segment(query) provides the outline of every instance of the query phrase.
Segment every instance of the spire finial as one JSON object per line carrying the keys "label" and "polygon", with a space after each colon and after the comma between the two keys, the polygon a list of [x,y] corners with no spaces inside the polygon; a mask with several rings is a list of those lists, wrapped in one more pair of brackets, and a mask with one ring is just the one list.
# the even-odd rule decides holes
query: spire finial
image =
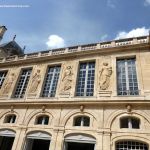
{"label": "spire finial", "polygon": [[14,42],[16,38],[16,35],[14,35],[13,40]]}
{"label": "spire finial", "polygon": [[26,48],[26,47],[24,44],[23,51],[24,52]]}

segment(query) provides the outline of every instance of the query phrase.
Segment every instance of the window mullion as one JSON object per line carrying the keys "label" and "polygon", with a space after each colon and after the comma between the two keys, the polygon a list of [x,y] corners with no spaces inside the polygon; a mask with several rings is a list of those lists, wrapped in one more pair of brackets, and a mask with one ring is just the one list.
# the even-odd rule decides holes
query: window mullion
{"label": "window mullion", "polygon": [[131,118],[128,118],[128,128],[131,129],[132,129],[132,122]]}
{"label": "window mullion", "polygon": [[81,126],[85,125],[84,124],[84,119],[85,118],[81,117]]}

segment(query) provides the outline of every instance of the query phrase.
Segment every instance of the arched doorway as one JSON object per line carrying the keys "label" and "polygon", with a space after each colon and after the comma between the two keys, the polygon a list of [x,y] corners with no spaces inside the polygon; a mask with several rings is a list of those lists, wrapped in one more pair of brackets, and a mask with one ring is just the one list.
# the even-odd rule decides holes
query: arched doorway
{"label": "arched doorway", "polygon": [[94,150],[96,141],[96,139],[89,135],[83,134],[72,134],[70,135],[69,135],[65,137],[64,150]]}
{"label": "arched doorway", "polygon": [[41,131],[37,132],[33,132],[27,135],[26,140],[25,147],[24,145],[24,150],[49,150],[51,137],[50,135],[44,132],[40,132]]}
{"label": "arched doorway", "polygon": [[144,143],[136,141],[130,140],[125,140],[117,142],[116,143],[116,150],[148,150],[148,145]]}
{"label": "arched doorway", "polygon": [[15,132],[11,130],[5,129],[7,130],[4,130],[0,131],[0,150],[11,150],[12,148],[15,136]]}

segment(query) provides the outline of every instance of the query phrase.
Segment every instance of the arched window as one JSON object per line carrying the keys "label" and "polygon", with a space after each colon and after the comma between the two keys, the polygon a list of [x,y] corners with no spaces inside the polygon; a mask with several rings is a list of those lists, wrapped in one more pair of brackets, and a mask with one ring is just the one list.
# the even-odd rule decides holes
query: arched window
{"label": "arched window", "polygon": [[9,115],[5,116],[4,123],[15,123],[16,119],[16,115],[14,114]]}
{"label": "arched window", "polygon": [[148,146],[144,143],[139,142],[135,141],[119,141],[121,142],[117,142],[116,145],[116,150],[148,150]]}
{"label": "arched window", "polygon": [[45,115],[37,117],[36,122],[35,124],[48,125],[49,121],[49,116]]}
{"label": "arched window", "polygon": [[74,126],[90,126],[90,118],[86,116],[78,116],[80,117],[75,117],[74,120]]}
{"label": "arched window", "polygon": [[120,119],[120,128],[126,128],[135,129],[139,129],[140,127],[140,119],[133,117],[124,117]]}

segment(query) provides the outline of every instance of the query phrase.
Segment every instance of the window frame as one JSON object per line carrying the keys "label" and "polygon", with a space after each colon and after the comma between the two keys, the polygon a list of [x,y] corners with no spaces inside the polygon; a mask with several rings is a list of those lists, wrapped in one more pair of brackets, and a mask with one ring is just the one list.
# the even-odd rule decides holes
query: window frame
{"label": "window frame", "polygon": [[[121,117],[119,121],[120,121],[120,129],[140,129],[141,123],[141,122],[140,118],[138,118],[134,116],[124,116],[126,117]],[[121,127],[122,125],[122,121],[125,119],[127,119],[127,126],[129,127]],[[135,126],[138,126],[138,128],[132,127],[134,126],[133,123],[134,119],[136,121],[138,121],[138,125]]]}
{"label": "window frame", "polygon": [[[75,116],[73,119],[73,126],[76,127],[90,127],[91,123],[91,118],[88,116],[82,115],[80,116]],[[79,119],[77,118],[81,118],[81,120],[80,125],[75,125],[76,123],[76,119]],[[85,118],[88,119],[88,125],[83,125],[85,124],[84,120]]]}
{"label": "window frame", "polygon": [[[49,123],[50,117],[48,115],[44,114],[45,115],[40,115],[36,117],[35,121],[35,125],[48,125]],[[42,118],[42,120],[41,124],[39,123],[38,123],[40,118]],[[48,119],[47,123],[45,123],[46,119],[47,117]]]}
{"label": "window frame", "polygon": [[[33,72],[33,68],[32,67],[28,67],[26,68],[21,68],[19,74],[19,76],[17,78],[17,82],[15,83],[15,87],[13,91],[12,98],[18,99],[22,99],[25,98],[26,94],[28,90],[28,87],[30,83],[31,77]],[[20,97],[15,97],[15,95],[17,88],[18,85],[22,74],[24,70],[31,70],[31,71],[27,85],[25,92],[23,97],[22,97],[18,96]]]}
{"label": "window frame", "polygon": [[0,70],[0,74],[1,72],[6,74],[5,75],[4,77],[4,74],[2,78],[4,79],[0,80],[1,85],[0,83],[0,89],[1,89],[4,83],[8,73],[8,70]]}
{"label": "window frame", "polygon": [[[15,114],[7,114],[4,118],[4,123],[15,124],[16,123],[17,115]],[[9,117],[11,118],[8,118]],[[9,122],[9,120],[10,120],[10,121]]]}
{"label": "window frame", "polygon": [[[47,65],[44,77],[44,80],[42,84],[42,88],[40,93],[40,97],[43,98],[55,98],[57,94],[58,85],[61,83],[59,83],[60,81],[60,77],[62,73],[62,65],[60,64],[53,64],[51,65]],[[55,96],[43,96],[45,86],[46,80],[48,73],[49,68],[51,68],[52,67],[60,67],[60,70],[58,79],[56,87]],[[53,82],[50,83],[53,84]]]}
{"label": "window frame", "polygon": [[[116,59],[116,66],[115,64],[116,72],[116,79],[115,77],[116,83],[116,90],[117,88],[116,92],[117,90],[116,95],[119,96],[139,96],[140,94],[140,87],[138,77],[138,71],[137,60],[136,55],[131,56],[131,55],[129,56],[121,57],[117,57]],[[126,75],[125,73],[126,87],[125,85],[126,90],[122,90],[122,92],[126,92],[126,94],[119,94],[119,89],[118,82],[119,78],[118,73],[118,63],[117,63],[120,59],[121,60],[125,61],[126,66],[125,67],[125,71]],[[131,60],[129,59],[134,59],[135,61],[135,66],[134,64],[135,68],[135,72],[137,74],[135,74],[136,76],[137,90],[133,89],[134,90],[130,90],[129,81],[129,73],[128,69],[127,69],[129,65],[127,67],[127,60]],[[136,83],[132,81],[132,84]],[[134,92],[134,94],[130,94],[131,91],[131,93]],[[137,95],[136,93],[137,91]]]}
{"label": "window frame", "polygon": [[[97,68],[96,64],[97,64],[96,60],[92,60],[94,59],[90,60],[87,60],[81,61],[78,63],[78,67],[76,77],[77,75],[76,79],[75,92],[74,96],[75,94],[75,97],[93,97],[95,94],[95,89],[96,89],[95,85],[96,75],[96,68],[97,70],[96,66]],[[86,65],[86,76],[84,88],[84,95],[83,96],[81,95],[77,95],[77,91],[79,78],[80,70],[80,65],[85,63],[87,64],[91,63],[94,63],[94,76],[93,91],[93,95],[91,96],[92,95],[87,95],[87,84],[88,78],[87,80],[88,76],[88,71],[90,70],[88,70]]]}

